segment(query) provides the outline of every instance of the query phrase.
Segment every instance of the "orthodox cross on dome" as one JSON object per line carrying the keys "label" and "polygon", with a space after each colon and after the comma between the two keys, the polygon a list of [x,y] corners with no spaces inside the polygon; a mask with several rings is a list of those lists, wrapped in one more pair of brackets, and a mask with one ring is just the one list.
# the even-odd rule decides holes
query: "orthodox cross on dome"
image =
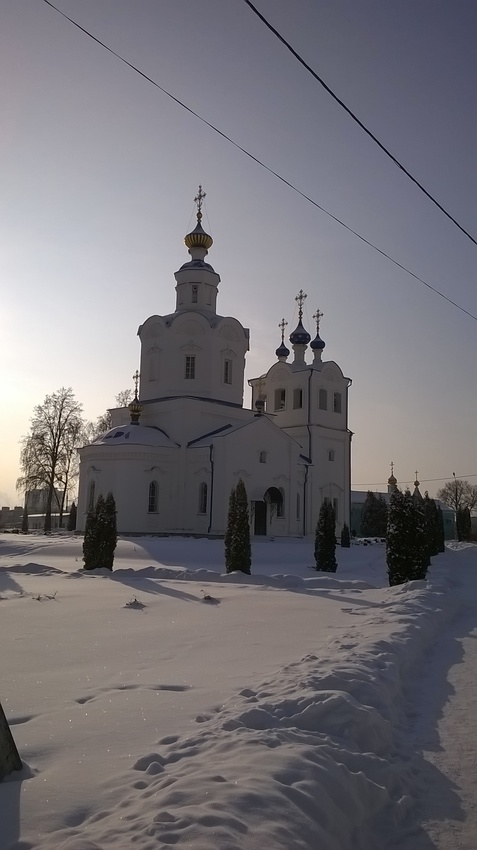
{"label": "orthodox cross on dome", "polygon": [[315,314],[314,314],[312,318],[316,321],[316,326],[317,334],[319,333],[320,321],[320,320],[324,315],[325,314],[318,309],[317,310]]}
{"label": "orthodox cross on dome", "polygon": [[281,331],[281,338],[282,344],[284,344],[284,337],[285,329],[288,324],[288,323],[283,317],[281,321],[278,325]]}
{"label": "orthodox cross on dome", "polygon": [[391,474],[393,477],[394,473],[394,462],[391,461],[390,465],[391,467]]}
{"label": "orthodox cross on dome", "polygon": [[136,368],[136,371],[132,377],[134,381],[135,385],[135,399],[139,398],[138,397],[138,384],[140,376],[140,374]]}
{"label": "orthodox cross on dome", "polygon": [[304,302],[307,297],[307,295],[301,288],[298,294],[295,298],[295,301],[298,303],[299,307],[299,312],[298,310],[299,317],[299,321],[301,321],[303,316],[303,306]]}
{"label": "orthodox cross on dome", "polygon": [[200,183],[198,193],[194,199],[194,201],[197,205],[197,221],[199,225],[202,218],[202,203],[206,196],[206,193],[202,191],[202,187]]}
{"label": "orthodox cross on dome", "polygon": [[415,487],[419,487],[420,483],[418,479],[418,472],[416,469],[415,474],[415,481],[414,483]]}

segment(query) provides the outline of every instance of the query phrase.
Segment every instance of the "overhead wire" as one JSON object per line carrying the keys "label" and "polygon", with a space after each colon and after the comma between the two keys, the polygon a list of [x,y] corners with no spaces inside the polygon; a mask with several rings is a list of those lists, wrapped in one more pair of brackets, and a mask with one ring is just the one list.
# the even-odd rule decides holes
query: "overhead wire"
{"label": "overhead wire", "polygon": [[297,60],[360,127],[379,147],[392,161],[449,220],[466,236],[477,246],[477,241],[437,200],[406,168],[375,135],[339,97],[335,93],[291,45],[265,17],[250,0],[243,0],[246,4],[263,23],[292,54]]}
{"label": "overhead wire", "polygon": [[[446,477],[442,478],[420,479],[419,482],[421,484],[435,482],[446,481],[453,482],[453,478]],[[352,488],[363,487],[374,487],[387,486],[387,482],[375,482],[370,484],[354,484]],[[466,480],[473,477],[477,477],[477,473],[473,474],[467,474],[457,477],[458,480]],[[410,480],[403,480],[398,483],[403,484],[410,484],[415,482]]]}
{"label": "overhead wire", "polygon": [[43,0],[43,2],[57,12],[88,37],[150,83],[178,105],[200,121],[261,167],[341,226],[375,251],[454,307],[477,322],[477,316],[463,307],[409,269],[344,222],[254,155],[229,136],[159,84],[145,73],[114,50],[69,16],[49,0]]}

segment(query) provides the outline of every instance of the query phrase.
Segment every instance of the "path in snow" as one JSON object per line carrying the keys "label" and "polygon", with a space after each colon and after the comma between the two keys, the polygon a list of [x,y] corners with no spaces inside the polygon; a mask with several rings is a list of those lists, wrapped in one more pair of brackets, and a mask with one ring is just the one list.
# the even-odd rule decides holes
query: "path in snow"
{"label": "path in snow", "polygon": [[429,654],[420,684],[413,695],[409,744],[419,768],[417,779],[421,795],[421,803],[413,818],[414,823],[410,830],[392,846],[397,850],[412,847],[412,850],[475,850],[477,843],[477,765],[476,751],[477,731],[477,579],[473,551],[469,549],[469,555],[461,553],[463,564],[458,576],[462,583],[455,591],[462,601],[464,611],[444,632],[434,648]]}

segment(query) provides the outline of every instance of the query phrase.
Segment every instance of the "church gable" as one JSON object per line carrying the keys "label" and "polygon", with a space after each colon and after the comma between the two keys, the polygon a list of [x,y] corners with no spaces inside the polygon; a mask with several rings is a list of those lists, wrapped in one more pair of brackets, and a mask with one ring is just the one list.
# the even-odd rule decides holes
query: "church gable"
{"label": "church gable", "polygon": [[337,365],[333,363],[329,363],[324,365],[321,371],[321,378],[325,381],[332,383],[337,383],[343,380],[344,376],[341,370]]}
{"label": "church gable", "polygon": [[237,320],[232,317],[217,317],[219,320],[216,326],[216,333],[219,338],[232,342],[241,343],[243,344],[244,340],[248,340],[248,330],[244,328]]}
{"label": "church gable", "polygon": [[273,383],[287,382],[292,374],[290,367],[288,365],[279,363],[281,364],[274,364],[268,372],[267,376],[267,380]]}
{"label": "church gable", "polygon": [[148,318],[138,329],[138,335],[141,340],[151,340],[156,339],[162,335],[164,331],[164,323],[162,317],[156,315]]}

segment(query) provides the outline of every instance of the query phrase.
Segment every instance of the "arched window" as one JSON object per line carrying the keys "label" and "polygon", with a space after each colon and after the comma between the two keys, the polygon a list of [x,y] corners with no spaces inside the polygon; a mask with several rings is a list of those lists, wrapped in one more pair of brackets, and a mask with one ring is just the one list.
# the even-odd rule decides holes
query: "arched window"
{"label": "arched window", "polygon": [[185,371],[184,375],[186,380],[191,380],[195,379],[196,365],[196,359],[195,355],[185,355]]}
{"label": "arched window", "polygon": [[333,411],[336,413],[341,413],[342,408],[341,399],[341,395],[339,392],[335,392],[333,398]]}
{"label": "arched window", "polygon": [[224,383],[228,384],[232,384],[232,359],[224,359],[224,364],[223,377]]}
{"label": "arched window", "polygon": [[330,461],[334,461],[335,459],[335,453],[334,449],[330,449],[328,452],[328,460]]}
{"label": "arched window", "polygon": [[149,485],[148,498],[148,513],[156,513],[158,510],[158,486],[157,481],[151,481]]}
{"label": "arched window", "polygon": [[327,410],[327,390],[323,388],[320,388],[319,393],[319,409],[322,410]]}
{"label": "arched window", "polygon": [[283,387],[275,390],[275,410],[282,410],[286,408],[286,391]]}
{"label": "arched window", "polygon": [[91,481],[89,485],[88,504],[88,510],[91,511],[94,509],[95,499],[95,481]]}
{"label": "arched window", "polygon": [[208,488],[206,483],[202,482],[199,487],[199,508],[198,510],[199,514],[206,514],[207,510],[207,504]]}
{"label": "arched window", "polygon": [[192,303],[197,303],[198,301],[198,285],[193,283],[192,288]]}
{"label": "arched window", "polygon": [[277,518],[284,517],[284,498],[283,491],[275,487],[270,487],[265,494],[265,500],[269,503],[271,510],[271,515],[275,514]]}
{"label": "arched window", "polygon": [[259,452],[259,462],[262,463],[266,463],[267,461],[267,452],[264,450],[263,450]]}
{"label": "arched window", "polygon": [[301,409],[303,406],[303,388],[295,388],[293,391],[293,409]]}
{"label": "arched window", "polygon": [[279,490],[280,497],[277,502],[277,517],[283,517],[284,515],[284,497],[282,489]]}

